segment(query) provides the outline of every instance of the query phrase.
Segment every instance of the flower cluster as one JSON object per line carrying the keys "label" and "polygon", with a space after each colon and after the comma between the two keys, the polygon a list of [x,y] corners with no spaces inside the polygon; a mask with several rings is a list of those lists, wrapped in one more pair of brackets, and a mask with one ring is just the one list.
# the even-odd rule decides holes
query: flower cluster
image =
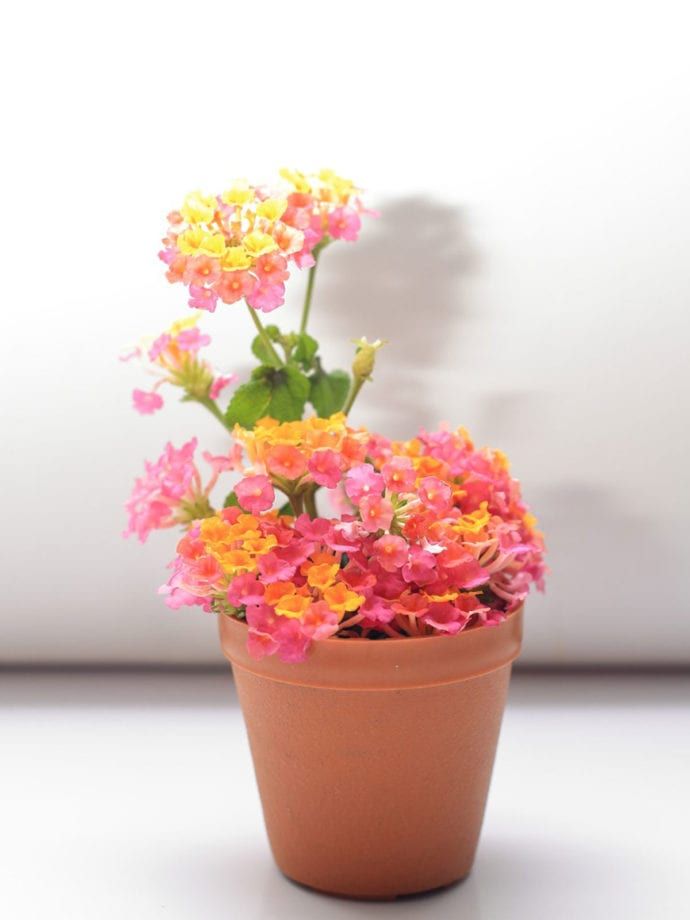
{"label": "flower cluster", "polygon": [[[238,505],[195,524],[179,544],[169,583],[162,589],[170,606],[193,605],[247,619],[249,650],[256,657],[276,653],[285,660],[302,661],[311,642],[337,635],[382,636],[454,634],[465,628],[497,624],[521,604],[532,582],[541,588],[543,575],[543,544],[502,453],[475,449],[464,431],[441,431],[401,443],[347,428],[341,416],[280,425],[266,418],[251,432],[238,429],[236,434],[246,447],[252,467],[234,488]],[[310,497],[322,486],[341,489],[347,507],[337,519],[295,512]],[[283,515],[274,509],[277,489],[288,497],[291,507]]]}
{"label": "flower cluster", "polygon": [[194,461],[197,439],[193,438],[177,450],[169,442],[157,462],[145,462],[145,475],[136,479],[133,491],[126,505],[128,524],[123,536],[135,535],[144,543],[152,530],[164,529],[179,525],[188,526],[196,520],[215,514],[208,498],[221,473],[236,468],[236,458],[232,456],[214,456],[207,452],[203,452],[203,458],[211,467],[211,476],[204,486],[202,477]]}
{"label": "flower cluster", "polygon": [[206,399],[215,400],[227,386],[237,381],[237,374],[225,375],[216,374],[209,363],[199,358],[199,349],[211,343],[211,338],[198,329],[197,324],[200,314],[196,313],[186,318],[175,322],[169,329],[154,340],[143,343],[121,357],[122,361],[137,359],[143,364],[146,372],[156,377],[156,382],[149,392],[136,388],[132,392],[133,407],[141,414],[151,414],[163,407],[163,399],[158,390],[163,384],[167,383],[184,389],[189,397],[202,401]]}
{"label": "flower cluster", "polygon": [[168,214],[169,226],[160,257],[167,266],[166,276],[171,283],[180,282],[188,287],[190,307],[214,312],[218,302],[233,303],[243,300],[256,311],[270,312],[283,304],[290,261],[301,268],[314,266],[314,249],[336,239],[357,240],[361,214],[365,210],[354,185],[327,169],[311,177],[283,169],[284,186],[276,189],[236,182],[219,195],[208,195],[198,191],[188,194],[180,209]]}

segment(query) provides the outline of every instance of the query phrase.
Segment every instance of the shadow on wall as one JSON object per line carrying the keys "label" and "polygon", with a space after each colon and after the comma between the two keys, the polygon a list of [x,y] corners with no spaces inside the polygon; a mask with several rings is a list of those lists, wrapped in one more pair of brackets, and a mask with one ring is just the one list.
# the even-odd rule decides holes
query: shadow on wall
{"label": "shadow on wall", "polygon": [[368,219],[356,246],[334,246],[327,254],[327,268],[318,279],[319,322],[335,339],[347,340],[353,337],[353,329],[370,340],[381,338],[391,342],[375,370],[375,389],[368,401],[386,409],[386,435],[406,438],[421,425],[435,427],[440,419],[432,381],[435,369],[449,361],[462,361],[462,336],[459,329],[469,312],[464,282],[477,268],[477,257],[466,237],[462,214],[456,209],[419,197],[384,201],[380,219]]}

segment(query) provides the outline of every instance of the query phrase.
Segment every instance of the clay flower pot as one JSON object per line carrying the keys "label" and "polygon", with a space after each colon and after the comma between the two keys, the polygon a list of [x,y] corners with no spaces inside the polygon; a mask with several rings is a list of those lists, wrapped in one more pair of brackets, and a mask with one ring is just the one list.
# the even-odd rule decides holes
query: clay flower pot
{"label": "clay flower pot", "polygon": [[232,665],[250,742],[269,840],[277,865],[290,879],[324,892],[358,898],[387,899],[449,885],[470,873],[479,837],[512,664],[521,647],[522,609],[498,626],[473,629],[453,637],[440,636],[383,640],[333,639],[314,643],[305,663],[287,664],[272,656],[257,662],[246,653],[246,625],[227,617],[219,618],[222,649]]}

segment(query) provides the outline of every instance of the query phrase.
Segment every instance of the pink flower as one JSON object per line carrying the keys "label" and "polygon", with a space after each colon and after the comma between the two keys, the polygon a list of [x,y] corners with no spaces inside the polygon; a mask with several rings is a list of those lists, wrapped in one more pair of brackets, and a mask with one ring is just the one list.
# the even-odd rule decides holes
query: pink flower
{"label": "pink flower", "polygon": [[165,350],[172,340],[171,334],[163,333],[155,339],[148,352],[148,356],[151,361],[155,361]]}
{"label": "pink flower", "polygon": [[214,400],[218,399],[223,389],[230,385],[236,383],[239,379],[238,375],[233,373],[225,376],[221,375],[217,376],[213,381],[209,393],[210,398]]}
{"label": "pink flower", "polygon": [[220,277],[221,271],[218,260],[204,255],[189,258],[186,264],[184,274],[184,282],[188,285],[200,286],[209,285],[215,281]]}
{"label": "pink flower", "polygon": [[235,492],[242,508],[252,513],[263,512],[272,507],[275,497],[274,489],[268,477],[264,475],[257,475],[242,478],[235,487]]}
{"label": "pink flower", "polygon": [[393,518],[394,510],[391,502],[387,499],[374,495],[365,495],[360,501],[358,505],[363,525],[366,530],[373,533],[381,529],[386,530],[389,528]]}
{"label": "pink flower", "polygon": [[228,272],[222,272],[221,276],[213,285],[215,291],[220,298],[225,303],[233,303],[250,296],[257,286],[257,279],[247,271],[230,271]]}
{"label": "pink flower", "polygon": [[308,462],[308,469],[312,477],[317,484],[329,488],[333,488],[339,483],[342,474],[343,460],[342,455],[330,449],[316,450],[310,458]]}
{"label": "pink flower", "polygon": [[408,543],[402,537],[390,534],[386,534],[373,543],[373,553],[374,557],[382,568],[389,572],[393,572],[402,567],[408,561],[409,548]]}
{"label": "pink flower", "polygon": [[164,402],[161,396],[155,392],[146,392],[135,388],[132,392],[133,405],[135,410],[142,414],[152,414],[162,408]]}
{"label": "pink flower", "polygon": [[356,241],[358,237],[361,226],[361,220],[355,209],[344,206],[334,210],[329,214],[328,221],[328,228],[330,236],[336,239],[342,239],[348,241]]}
{"label": "pink flower", "polygon": [[326,639],[338,631],[339,620],[337,614],[329,608],[327,604],[323,601],[319,601],[310,606],[302,618],[302,633],[313,640],[321,640]]}
{"label": "pink flower", "polygon": [[442,603],[440,604],[432,604],[427,612],[421,615],[420,619],[426,623],[434,627],[438,631],[453,635],[460,631],[467,623],[468,619],[467,615],[452,604],[448,603]]}
{"label": "pink flower", "polygon": [[283,256],[275,252],[264,254],[258,258],[254,266],[254,270],[258,277],[261,285],[272,286],[281,284],[288,280],[289,276],[287,269],[287,261]]}
{"label": "pink flower", "polygon": [[129,516],[128,526],[124,533],[125,537],[136,534],[141,542],[145,542],[151,530],[172,527],[179,521],[178,513],[185,502],[192,503],[201,490],[200,476],[194,462],[194,454],[197,442],[195,438],[184,444],[182,448],[176,450],[169,442],[160,458],[154,463],[146,462],[144,476],[137,479],[131,496],[125,506]]}
{"label": "pink flower", "polygon": [[233,578],[227,592],[227,598],[230,604],[237,607],[262,604],[265,589],[263,584],[258,580],[254,574],[246,573],[247,574],[238,575]]}
{"label": "pink flower", "polygon": [[201,347],[209,345],[211,341],[210,336],[203,333],[196,327],[181,331],[176,338],[176,343],[181,350],[196,353]]}
{"label": "pink flower", "polygon": [[424,550],[417,546],[412,546],[410,550],[410,557],[408,562],[404,566],[402,570],[402,575],[406,582],[419,585],[425,585],[435,580],[436,576],[436,564],[434,555]]}
{"label": "pink flower", "polygon": [[183,282],[188,257],[173,250],[169,262],[167,258],[163,260],[169,267],[166,273],[166,279],[171,283]]}
{"label": "pink flower", "polygon": [[332,526],[329,520],[322,518],[316,518],[312,519],[306,514],[300,514],[295,521],[295,529],[306,539],[321,543],[326,541],[331,531]]}
{"label": "pink flower", "polygon": [[418,493],[422,503],[436,514],[441,515],[445,514],[450,508],[452,504],[452,491],[449,485],[436,477],[428,476],[422,479],[419,485]]}
{"label": "pink flower", "polygon": [[193,285],[189,287],[190,297],[187,304],[193,309],[197,309],[204,310],[208,312],[215,312],[218,298],[218,294],[210,288]]}
{"label": "pink flower", "polygon": [[387,623],[394,619],[395,613],[391,606],[384,598],[374,595],[365,601],[365,602],[360,608],[360,612],[365,616],[367,620],[373,623]]}
{"label": "pink flower", "polygon": [[352,467],[345,476],[345,491],[348,497],[354,504],[358,504],[362,498],[368,495],[381,495],[384,489],[384,481],[382,475],[376,472],[371,464],[364,463]]}
{"label": "pink flower", "polygon": [[296,570],[296,564],[291,563],[274,552],[269,552],[258,557],[258,568],[263,584],[270,584],[279,581],[286,581],[292,578]]}
{"label": "pink flower", "polygon": [[282,617],[282,621],[274,633],[274,637],[278,643],[277,655],[282,660],[288,663],[297,663],[305,661],[310,643],[310,639],[302,630],[300,620]]}
{"label": "pink flower", "polygon": [[274,654],[278,649],[278,643],[274,637],[270,634],[259,630],[253,627],[248,628],[247,645],[247,649],[250,656],[256,660],[260,660],[265,657]]}
{"label": "pink flower", "polygon": [[266,313],[271,312],[283,304],[285,296],[285,288],[283,283],[277,284],[261,284],[255,287],[246,297],[247,302],[252,308]]}
{"label": "pink flower", "polygon": [[414,490],[416,478],[414,467],[411,460],[406,457],[393,457],[383,465],[381,472],[387,489],[394,493],[407,492]]}

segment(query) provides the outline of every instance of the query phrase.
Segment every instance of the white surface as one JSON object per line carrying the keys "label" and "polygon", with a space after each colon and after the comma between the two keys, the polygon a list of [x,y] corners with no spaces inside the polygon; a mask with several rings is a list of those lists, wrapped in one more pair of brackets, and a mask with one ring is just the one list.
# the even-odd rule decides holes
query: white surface
{"label": "white surface", "polygon": [[[1,338],[3,465],[3,612],[0,659],[28,661],[209,661],[217,659],[214,631],[195,613],[166,615],[156,594],[175,541],[168,533],[145,548],[121,543],[124,501],[145,457],[156,458],[168,437],[178,444],[196,433],[207,448],[221,449],[222,434],[198,407],[176,405],[150,420],[130,412],[130,391],[143,380],[115,360],[121,346],[163,328],[186,309],[182,290],[168,286],[156,255],[166,213],[192,188],[220,189],[236,174],[267,179],[283,163],[309,169],[329,164],[367,186],[384,217],[355,244],[329,250],[317,285],[313,325],[331,365],[350,363],[351,339],[363,334],[392,340],[354,417],[397,437],[443,420],[468,426],[478,441],[506,449],[548,536],[552,571],[547,598],[531,604],[525,661],[689,661],[690,634],[684,561],[688,553],[688,370],[690,243],[688,7],[674,0],[496,3],[373,4],[366,2],[229,4],[165,2],[102,4],[38,0],[7,12],[0,66],[6,87],[0,234],[8,269],[2,277],[7,329]],[[207,321],[219,365],[248,374],[249,318],[232,306]],[[281,322],[294,321],[304,279],[297,279]]]}
{"label": "white surface", "polygon": [[467,882],[434,896],[388,904],[361,904],[326,898],[298,888],[281,877],[270,860],[241,717],[228,675],[161,675],[21,676],[3,676],[0,732],[3,742],[0,794],[0,866],[3,916],[17,920],[112,920],[264,918],[268,920],[395,917],[482,920],[646,920],[687,915],[686,859],[690,753],[690,677],[517,677],[512,685],[477,863]]}

